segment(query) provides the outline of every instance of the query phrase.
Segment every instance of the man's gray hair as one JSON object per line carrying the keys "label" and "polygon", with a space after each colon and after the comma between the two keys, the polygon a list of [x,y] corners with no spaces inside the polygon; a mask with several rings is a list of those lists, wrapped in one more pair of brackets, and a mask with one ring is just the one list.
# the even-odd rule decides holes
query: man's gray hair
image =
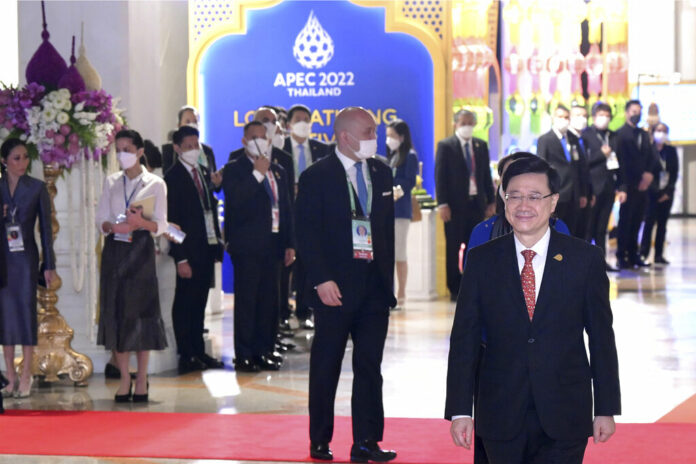
{"label": "man's gray hair", "polygon": [[454,116],[453,121],[455,123],[463,116],[469,116],[473,117],[474,123],[475,125],[477,122],[477,114],[467,109],[460,109],[460,110],[456,112]]}

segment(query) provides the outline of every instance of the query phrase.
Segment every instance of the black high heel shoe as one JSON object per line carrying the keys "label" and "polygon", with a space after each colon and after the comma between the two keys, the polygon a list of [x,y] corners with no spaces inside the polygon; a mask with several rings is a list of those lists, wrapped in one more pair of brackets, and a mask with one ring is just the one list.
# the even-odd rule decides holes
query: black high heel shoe
{"label": "black high heel shoe", "polygon": [[125,403],[130,401],[132,396],[133,396],[132,393],[133,385],[131,382],[129,385],[129,390],[127,394],[118,395],[118,394],[115,395],[114,400],[117,403]]}
{"label": "black high heel shoe", "polygon": [[148,402],[149,390],[149,382],[148,380],[146,387],[147,389],[145,394],[133,394],[132,401],[135,403],[141,403]]}

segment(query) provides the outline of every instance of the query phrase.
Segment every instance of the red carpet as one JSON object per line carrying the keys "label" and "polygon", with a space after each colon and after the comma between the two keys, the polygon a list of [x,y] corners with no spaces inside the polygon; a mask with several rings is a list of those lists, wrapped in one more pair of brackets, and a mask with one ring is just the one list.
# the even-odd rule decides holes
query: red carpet
{"label": "red carpet", "polygon": [[[0,419],[2,434],[0,441],[0,454],[61,455],[116,457],[130,457],[290,461],[309,461],[307,436],[308,420],[307,416],[242,414],[236,415],[125,412],[7,411]],[[595,464],[696,463],[696,424],[619,424],[617,434],[606,444],[588,446],[585,462]],[[399,454],[395,463],[431,464],[472,463],[471,453],[453,446],[448,434],[449,422],[437,419],[419,419],[387,418],[384,447],[396,449]],[[336,419],[336,435],[332,444],[337,462],[347,461],[350,443],[350,418],[340,417]]]}

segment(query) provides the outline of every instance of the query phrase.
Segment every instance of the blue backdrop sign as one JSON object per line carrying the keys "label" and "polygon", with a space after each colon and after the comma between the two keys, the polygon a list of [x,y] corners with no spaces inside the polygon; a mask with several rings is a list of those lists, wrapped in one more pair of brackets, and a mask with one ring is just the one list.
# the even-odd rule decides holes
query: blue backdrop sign
{"label": "blue backdrop sign", "polygon": [[[378,124],[378,153],[385,154],[385,125],[396,118],[404,119],[411,128],[415,148],[423,165],[424,187],[433,194],[434,103],[433,98],[434,75],[432,58],[426,47],[416,37],[400,32],[385,32],[385,9],[381,7],[363,7],[344,1],[284,1],[270,8],[246,11],[246,33],[224,35],[213,42],[202,55],[197,77],[197,88],[203,140],[214,148],[219,166],[224,165],[231,151],[241,147],[242,126],[252,118],[254,110],[263,105],[283,106],[287,108],[296,103],[307,105],[312,111],[313,137],[329,143],[333,140],[332,127],[336,113],[345,106],[363,106],[372,112]],[[225,270],[224,291],[232,291],[230,272]]]}

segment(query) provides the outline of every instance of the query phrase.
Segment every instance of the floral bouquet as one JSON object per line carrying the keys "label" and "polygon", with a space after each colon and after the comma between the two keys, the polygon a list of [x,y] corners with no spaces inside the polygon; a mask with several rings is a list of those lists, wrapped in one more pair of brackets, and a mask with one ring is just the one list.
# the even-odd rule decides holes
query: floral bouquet
{"label": "floral bouquet", "polygon": [[71,95],[69,90],[64,88],[47,93],[38,104],[26,110],[29,132],[28,142],[35,144],[42,161],[47,164],[56,164],[70,169],[74,163],[82,159],[106,159],[102,156],[107,153],[113,142],[116,132],[121,129],[124,122],[118,109],[113,106],[111,96],[102,91],[82,91]]}
{"label": "floral bouquet", "polygon": [[31,83],[21,89],[14,87],[3,85],[0,89],[0,143],[4,142],[7,138],[18,138],[28,143],[28,151],[31,159],[38,159],[38,153],[36,145],[29,142],[31,126],[27,118],[27,111],[33,107],[37,106],[45,94],[45,90],[43,86],[35,83]]}

